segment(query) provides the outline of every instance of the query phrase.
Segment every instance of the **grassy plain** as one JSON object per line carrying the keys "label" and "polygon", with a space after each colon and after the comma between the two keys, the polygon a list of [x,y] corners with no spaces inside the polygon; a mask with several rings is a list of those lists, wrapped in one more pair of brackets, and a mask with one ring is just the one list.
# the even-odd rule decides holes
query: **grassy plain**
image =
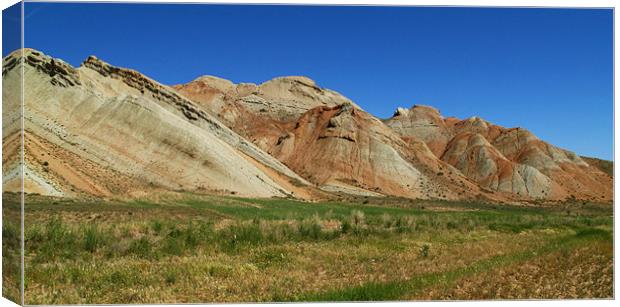
{"label": "grassy plain", "polygon": [[[441,299],[558,298],[611,298],[613,294],[612,206],[608,204],[574,203],[524,207],[478,203],[464,203],[391,199],[365,199],[311,203],[285,199],[256,199],[179,194],[134,201],[56,199],[32,195],[26,197],[25,252],[25,304],[72,304],[305,301],[353,301]],[[5,209],[19,208],[17,195],[5,194],[3,198]],[[4,222],[3,234],[13,234],[19,225]],[[8,267],[12,262],[5,262],[5,273]]]}

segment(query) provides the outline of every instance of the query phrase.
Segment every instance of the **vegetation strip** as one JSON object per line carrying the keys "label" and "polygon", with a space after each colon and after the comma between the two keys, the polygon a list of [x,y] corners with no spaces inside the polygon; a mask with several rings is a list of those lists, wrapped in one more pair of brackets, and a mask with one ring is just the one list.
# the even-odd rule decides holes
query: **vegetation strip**
{"label": "vegetation strip", "polygon": [[539,248],[507,255],[500,255],[487,259],[479,261],[465,267],[445,272],[430,273],[404,280],[385,282],[369,282],[362,285],[320,293],[311,293],[287,299],[289,301],[374,301],[397,300],[408,294],[414,294],[423,289],[432,285],[440,283],[446,285],[466,276],[483,272],[498,267],[527,260],[545,254],[565,248],[572,248],[587,240],[611,240],[611,232],[596,228],[588,228],[579,231],[575,234],[560,237]]}

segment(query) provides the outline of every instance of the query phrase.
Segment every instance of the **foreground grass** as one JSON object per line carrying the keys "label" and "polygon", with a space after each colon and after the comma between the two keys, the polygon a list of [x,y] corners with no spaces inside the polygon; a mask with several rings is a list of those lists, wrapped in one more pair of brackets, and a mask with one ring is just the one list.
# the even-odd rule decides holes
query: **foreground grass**
{"label": "foreground grass", "polygon": [[[372,300],[425,298],[417,292],[423,288],[436,289],[437,297],[470,298],[466,294],[449,292],[453,284],[523,262],[534,261],[541,255],[574,248],[593,241],[611,245],[611,238],[607,234],[612,226],[611,207],[597,204],[572,204],[563,207],[537,208],[499,206],[488,204],[434,202],[415,203],[403,202],[362,203],[340,202],[308,203],[282,199],[248,199],[189,195],[138,201],[65,200],[31,196],[26,207],[26,304],[37,304],[237,302],[311,300]],[[603,282],[593,285],[604,294],[610,286]],[[521,298],[537,297],[533,290],[519,294]],[[594,263],[585,261],[579,265],[597,267]],[[5,204],[11,204],[10,196],[5,195]]]}
{"label": "foreground grass", "polygon": [[613,298],[613,246],[606,240],[591,240],[586,244],[579,244],[565,248],[510,265],[497,267],[480,274],[473,274],[457,280],[451,284],[436,284],[421,293],[405,298],[426,299],[474,299],[478,300],[487,299],[516,299],[526,297],[540,299],[550,299],[609,298]]}
{"label": "foreground grass", "polygon": [[598,229],[588,229],[580,231],[573,235],[564,236],[553,240],[540,247],[520,252],[495,256],[488,259],[481,260],[462,268],[418,276],[405,280],[400,280],[383,283],[371,282],[358,286],[321,293],[300,296],[291,299],[301,301],[374,301],[397,300],[407,297],[411,299],[417,298],[421,290],[439,284],[445,288],[457,280],[467,276],[476,275],[498,268],[544,255],[554,251],[560,250],[567,252],[581,244],[602,240],[607,241],[611,239],[611,232]]}
{"label": "foreground grass", "polygon": [[2,288],[2,296],[18,304],[21,300],[21,231],[20,208],[18,202],[13,201],[12,203],[4,202],[2,214],[3,221],[2,238],[2,274],[3,279]]}

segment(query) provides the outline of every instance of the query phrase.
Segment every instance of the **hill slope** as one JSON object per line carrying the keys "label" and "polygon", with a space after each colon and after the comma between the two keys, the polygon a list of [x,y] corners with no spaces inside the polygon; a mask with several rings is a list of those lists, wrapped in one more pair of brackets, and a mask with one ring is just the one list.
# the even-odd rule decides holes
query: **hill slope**
{"label": "hill slope", "polygon": [[608,174],[602,172],[572,152],[559,148],[541,140],[526,129],[520,128],[506,128],[495,125],[477,117],[460,120],[453,118],[443,118],[435,108],[424,106],[415,106],[410,109],[398,109],[393,117],[384,122],[407,140],[417,139],[425,141],[432,149],[436,156],[454,166],[467,176],[486,188],[534,198],[557,199],[573,198],[599,200],[611,200],[613,196],[613,178]]}
{"label": "hill slope", "polygon": [[225,124],[283,162],[306,179],[329,190],[362,190],[367,192],[410,197],[466,198],[483,196],[488,198],[511,200],[543,199],[556,200],[574,198],[606,201],[612,199],[612,178],[574,154],[542,141],[523,128],[504,128],[475,117],[469,119],[445,118],[433,107],[417,106],[410,109],[399,108],[393,117],[382,122],[364,111],[345,97],[335,92],[318,87],[314,81],[304,77],[281,77],[258,85],[245,83],[237,84],[215,77],[200,77],[190,83],[173,86],[177,91],[194,100],[206,111],[222,119]]}
{"label": "hill slope", "polygon": [[314,81],[301,77],[283,77],[268,81],[260,85],[246,84],[234,84],[215,77],[201,77],[187,84],[173,86],[182,94],[193,99],[208,112],[220,118],[231,128],[277,158],[301,176],[327,191],[367,195],[391,195],[420,198],[462,199],[483,196],[490,198],[497,198],[480,189],[477,185],[451,166],[435,157],[424,142],[404,142],[402,138],[379,120],[366,112],[345,97],[333,91],[318,87]]}
{"label": "hill slope", "polygon": [[382,121],[371,115],[339,93],[322,88],[309,78],[296,76],[277,78],[260,84],[234,83],[217,77],[203,76],[189,83],[167,87],[133,70],[113,66],[91,56],[78,68],[31,49],[25,49],[23,61],[18,50],[3,60],[3,151],[3,185],[5,191],[18,191],[21,185],[19,169],[21,67],[26,85],[24,111],[25,186],[27,192],[61,196],[90,195],[107,197],[120,196],[134,197],[162,190],[179,190],[258,197],[287,196],[310,199],[323,198],[334,192],[370,196],[388,195],[415,198],[464,199],[482,198],[507,201],[540,199],[551,200],[576,199],[608,201],[613,199],[613,180],[607,164],[577,155],[544,142],[525,129],[500,127],[477,117],[467,119],[445,118],[433,107],[421,106],[397,110],[392,118]]}
{"label": "hill slope", "polygon": [[[112,66],[94,57],[90,57],[78,68],[30,49],[26,49],[24,62],[26,94],[24,106],[25,130],[25,179],[27,191],[53,195],[74,195],[83,193],[97,196],[140,195],[156,189],[205,191],[263,197],[288,195],[296,189],[290,182],[303,186],[305,181],[278,161],[238,135],[190,101],[169,88],[135,71]],[[3,71],[4,90],[3,97],[7,103],[18,104],[19,73],[21,64],[18,51],[4,59],[4,63],[17,63]],[[3,135],[5,149],[19,140],[14,133]],[[11,178],[5,176],[5,187],[12,187]],[[4,173],[10,173],[14,165],[8,165]]]}

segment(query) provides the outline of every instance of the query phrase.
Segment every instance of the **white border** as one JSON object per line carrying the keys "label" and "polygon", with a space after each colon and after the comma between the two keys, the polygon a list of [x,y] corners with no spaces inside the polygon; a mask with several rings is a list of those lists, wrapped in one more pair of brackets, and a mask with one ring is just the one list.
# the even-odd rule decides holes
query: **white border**
{"label": "white border", "polygon": [[[615,7],[615,1],[605,0],[580,1],[576,0],[512,0],[508,1],[500,0],[480,0],[476,1],[460,0],[387,0],[382,1],[376,0],[283,0],[279,1],[275,0],[211,0],[204,1],[194,0],[136,0],[132,1],[112,0],[55,0],[50,1],[42,0],[25,0],[25,2],[91,2],[98,3],[105,2],[134,3],[206,3],[251,4],[304,4],[327,5],[385,5],[408,6],[480,6],[503,7],[607,7]],[[19,1],[14,0],[9,3],[15,3]]]}
{"label": "white border", "polygon": [[[405,6],[480,6],[503,7],[555,7],[590,8],[594,7],[607,8],[615,8],[617,1],[607,0],[592,0],[588,1],[570,0],[479,0],[475,1],[469,0],[388,0],[384,1],[374,0],[285,0],[281,1],[241,0],[212,0],[208,1],[176,0],[154,0],[146,1],[142,0],[126,1],[67,0],[52,1],[28,0],[25,2],[105,2],[168,3],[207,3],[230,4],[303,4],[326,5],[382,5]],[[408,305],[421,307],[430,306],[490,306],[498,304],[504,306],[576,306],[587,304],[593,306],[613,306],[615,302],[611,300],[574,300],[550,301],[540,300],[538,301],[470,301],[448,302],[384,302],[372,303],[376,306],[391,307]],[[615,89],[618,85],[616,58],[619,52],[615,47],[618,30],[618,25],[615,21],[615,11],[614,13],[614,119],[620,115],[620,111],[615,107],[615,103],[618,99]],[[620,161],[620,153],[615,150],[615,144],[618,144],[618,127],[614,121],[614,161]],[[214,306],[245,307],[249,304],[194,304],[198,306]],[[367,305],[369,303],[329,303],[333,306],[339,306],[346,307]],[[2,10],[20,1],[12,0],[1,0],[0,6]],[[619,231],[614,227],[614,261],[619,249],[616,240]],[[618,285],[618,267],[614,264],[614,295]],[[15,306],[15,304],[4,298],[0,298],[0,306]],[[324,303],[300,303],[307,306],[319,306]],[[618,195],[619,186],[614,185],[614,195]],[[613,174],[615,179],[620,172],[616,167]],[[140,305],[144,306],[180,306],[178,305]],[[614,226],[617,210],[614,205]],[[269,304],[250,304],[254,306],[261,306]],[[0,26],[0,38],[1,36],[1,24]],[[2,129],[0,124],[0,135]],[[0,278],[0,287],[2,282]]]}

